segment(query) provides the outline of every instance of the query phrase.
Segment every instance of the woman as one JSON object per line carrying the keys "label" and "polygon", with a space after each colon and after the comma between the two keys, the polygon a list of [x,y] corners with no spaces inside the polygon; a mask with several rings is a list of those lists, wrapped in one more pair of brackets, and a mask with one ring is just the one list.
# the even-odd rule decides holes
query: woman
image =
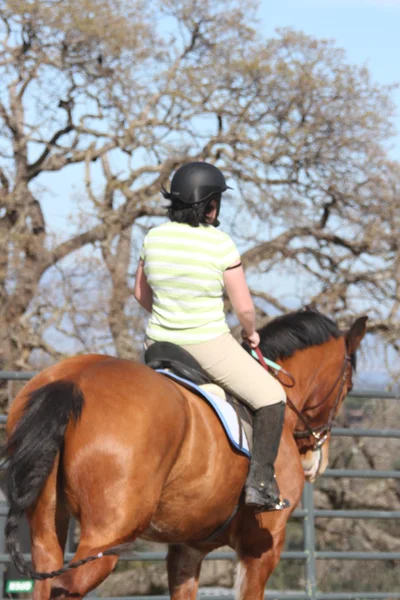
{"label": "woman", "polygon": [[278,450],[284,419],[286,396],[282,386],[249,355],[232,336],[226,322],[223,306],[223,292],[225,288],[242,328],[242,339],[254,349],[259,345],[260,339],[255,329],[255,311],[236,246],[228,235],[217,230],[221,196],[228,188],[223,175],[219,169],[205,162],[192,162],[180,167],[173,176],[169,193],[163,189],[162,193],[171,203],[167,213],[170,221],[150,230],[145,238],[137,271],[134,296],[151,315],[146,331],[147,345],[155,341],[167,341],[180,345],[196,359],[212,379],[247,404],[254,412],[253,453],[245,490],[245,502],[264,511],[284,509],[288,504],[280,496],[274,473],[274,464]]}

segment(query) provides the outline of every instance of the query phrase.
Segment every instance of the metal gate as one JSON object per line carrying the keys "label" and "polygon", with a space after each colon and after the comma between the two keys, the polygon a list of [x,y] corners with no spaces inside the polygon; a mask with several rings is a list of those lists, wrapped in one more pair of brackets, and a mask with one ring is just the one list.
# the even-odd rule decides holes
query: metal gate
{"label": "metal gate", "polygon": [[[303,520],[304,546],[303,551],[286,551],[282,553],[282,560],[289,559],[303,561],[305,568],[305,589],[301,591],[286,592],[266,590],[265,598],[281,600],[359,600],[400,599],[400,591],[376,592],[339,592],[325,593],[317,591],[317,561],[333,559],[338,560],[391,560],[400,561],[400,552],[362,552],[340,551],[321,551],[316,548],[315,527],[315,520],[321,518],[362,519],[400,519],[400,511],[346,510],[327,510],[315,508],[313,496],[313,485],[306,484],[303,494],[301,507],[295,511],[292,518]],[[400,479],[400,470],[374,470],[328,469],[323,476],[331,478],[347,478]],[[395,439],[400,439],[400,430],[395,430],[334,428],[332,432],[334,436],[347,437],[361,437]],[[0,504],[0,546],[1,590],[3,590],[2,582],[5,565],[10,563],[8,555],[5,554],[3,530],[7,507],[3,500]],[[351,392],[350,397],[377,399],[400,399],[397,394],[367,390]],[[134,556],[125,556],[120,560],[151,561],[165,560],[165,552],[135,552]],[[27,380],[34,374],[28,373],[0,372],[0,380]],[[161,595],[120,597],[119,600],[167,600],[169,596]],[[235,559],[234,553],[217,551],[208,555],[205,560]],[[233,592],[228,592],[200,596],[216,600],[234,600]],[[65,557],[66,561],[71,560],[72,554],[67,552]],[[4,415],[0,422],[5,422]],[[91,596],[97,595],[92,592]],[[26,558],[30,558],[27,553]]]}

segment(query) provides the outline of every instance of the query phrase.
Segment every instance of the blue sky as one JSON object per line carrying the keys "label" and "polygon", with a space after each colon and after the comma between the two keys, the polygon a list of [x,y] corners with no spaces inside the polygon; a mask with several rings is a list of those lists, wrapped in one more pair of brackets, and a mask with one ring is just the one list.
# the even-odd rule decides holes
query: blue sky
{"label": "blue sky", "polygon": [[[382,84],[400,83],[400,0],[261,0],[261,32],[268,37],[272,36],[276,28],[291,27],[319,38],[327,38],[335,40],[338,46],[345,50],[349,63],[367,66],[375,82]],[[400,90],[394,90],[393,95],[398,113],[395,122],[397,134],[392,143],[393,147],[391,155],[400,161]]]}

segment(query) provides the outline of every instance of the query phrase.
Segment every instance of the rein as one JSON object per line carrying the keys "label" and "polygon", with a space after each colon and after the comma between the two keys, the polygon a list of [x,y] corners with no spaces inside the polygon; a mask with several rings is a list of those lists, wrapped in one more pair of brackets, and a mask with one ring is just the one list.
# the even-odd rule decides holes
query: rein
{"label": "rein", "polygon": [[[305,427],[304,431],[295,430],[294,435],[295,439],[303,439],[311,437],[315,440],[312,449],[314,451],[318,449],[324,444],[328,437],[332,428],[335,413],[340,401],[345,383],[347,378],[351,357],[346,353],[341,370],[330,390],[320,402],[312,406],[304,408],[302,412],[294,404],[288,396],[287,401],[288,405]],[[305,412],[311,411],[324,405],[336,387],[340,380],[340,386],[335,401],[329,413],[327,424],[317,427],[312,427],[309,418],[303,414]],[[280,367],[279,373],[283,372],[290,380],[292,384],[288,385],[281,381],[278,376],[278,372],[274,369],[269,367],[265,360],[259,347],[254,349],[259,361],[263,368],[270,372],[286,387],[293,387],[295,383],[294,376]]]}

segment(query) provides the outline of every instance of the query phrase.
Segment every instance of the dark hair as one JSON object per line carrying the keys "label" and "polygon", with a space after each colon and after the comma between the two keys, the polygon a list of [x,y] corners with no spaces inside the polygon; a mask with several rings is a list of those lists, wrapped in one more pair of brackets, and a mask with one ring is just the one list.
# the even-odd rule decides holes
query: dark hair
{"label": "dark hair", "polygon": [[[210,206],[211,202],[216,201],[217,203],[217,216],[218,216],[222,193],[215,193],[205,201],[191,204],[184,203],[176,199],[168,192],[164,189],[162,189],[162,193],[165,198],[171,201],[171,203],[167,208],[167,216],[172,222],[185,223],[193,227],[197,227],[202,224],[207,224],[206,216],[210,211],[211,207]],[[213,226],[218,226],[219,222],[217,218]]]}

